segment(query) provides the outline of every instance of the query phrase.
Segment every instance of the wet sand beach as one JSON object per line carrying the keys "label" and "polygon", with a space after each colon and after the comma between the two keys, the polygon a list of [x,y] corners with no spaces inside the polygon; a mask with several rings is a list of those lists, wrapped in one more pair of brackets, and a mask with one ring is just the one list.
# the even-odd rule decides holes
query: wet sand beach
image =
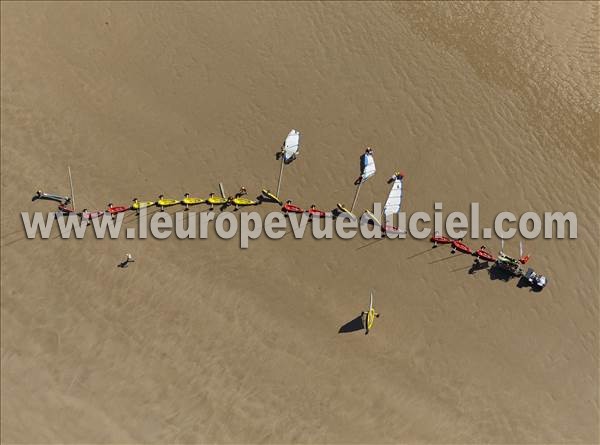
{"label": "wet sand beach", "polygon": [[[599,177],[600,103],[599,6],[597,2],[494,3],[336,2],[203,3],[67,3],[1,2],[1,441],[12,443],[599,443]],[[228,192],[246,185],[250,197],[276,185],[279,165],[274,156],[291,127],[302,131],[301,154],[284,172],[281,196],[301,205],[329,209],[352,200],[359,156],[368,144],[373,147],[379,173],[361,188],[358,209],[386,199],[390,187],[385,181],[396,169],[405,172],[403,210],[433,212],[433,202],[443,201],[444,211],[468,211],[470,202],[480,202],[482,225],[490,225],[498,211],[574,211],[578,220],[577,240],[527,240],[532,266],[551,278],[548,287],[538,294],[491,276],[485,270],[469,275],[472,259],[420,240],[368,240],[258,239],[241,251],[238,239],[168,240],[24,239],[20,213],[55,209],[50,202],[30,202],[34,190],[69,194],[67,165],[71,165],[77,206],[91,210],[130,203],[132,198],[206,196],[223,182]],[[337,333],[365,309],[372,288],[380,317],[372,332]],[[115,267],[129,251],[137,261],[126,269]],[[520,237],[506,242],[507,253],[517,255]],[[255,210],[264,215],[278,207],[266,203]],[[496,252],[499,239],[484,242]],[[126,216],[127,227],[135,227],[134,216]],[[465,240],[477,248],[483,240]]]}

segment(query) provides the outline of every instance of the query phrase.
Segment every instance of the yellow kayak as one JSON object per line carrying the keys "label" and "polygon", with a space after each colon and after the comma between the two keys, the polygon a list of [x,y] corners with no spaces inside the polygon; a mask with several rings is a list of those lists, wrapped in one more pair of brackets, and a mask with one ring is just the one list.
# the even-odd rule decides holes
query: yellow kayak
{"label": "yellow kayak", "polygon": [[376,315],[376,313],[374,309],[372,308],[368,311],[367,316],[367,330],[371,330],[373,326]]}
{"label": "yellow kayak", "polygon": [[180,203],[180,201],[175,199],[170,199],[162,198],[164,199],[160,199],[155,203],[159,206],[164,207],[175,205]]}
{"label": "yellow kayak", "polygon": [[182,199],[181,203],[185,205],[195,205],[203,203],[207,200],[200,198],[187,197]]}
{"label": "yellow kayak", "polygon": [[237,197],[239,198],[235,198],[232,200],[233,204],[240,206],[249,206],[258,204],[258,202],[247,198]]}
{"label": "yellow kayak", "polygon": [[156,203],[152,201],[142,202],[136,201],[132,204],[131,208],[135,210],[142,209],[140,208],[145,208],[153,206]]}
{"label": "yellow kayak", "polygon": [[263,189],[262,192],[262,194],[270,200],[274,201],[280,204],[281,205],[283,205],[283,203],[281,199],[267,189]]}
{"label": "yellow kayak", "polygon": [[215,205],[225,204],[228,202],[227,198],[226,198],[215,196],[211,197],[209,197],[206,201],[210,204],[217,204]]}
{"label": "yellow kayak", "polygon": [[349,210],[343,206],[343,204],[338,203],[337,206],[339,210],[343,213],[347,213],[356,219],[356,216]]}

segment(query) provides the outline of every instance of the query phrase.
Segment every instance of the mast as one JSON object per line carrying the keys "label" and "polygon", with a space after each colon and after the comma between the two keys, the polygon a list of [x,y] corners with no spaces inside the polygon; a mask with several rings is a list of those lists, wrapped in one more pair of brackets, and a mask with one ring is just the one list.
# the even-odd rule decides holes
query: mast
{"label": "mast", "polygon": [[73,211],[75,212],[75,201],[73,185],[71,171],[70,166],[68,166],[68,173],[70,186],[71,192],[71,199]]}
{"label": "mast", "polygon": [[363,181],[361,177],[361,182],[358,184],[353,201],[351,207],[350,212],[352,212],[356,204]]}
{"label": "mast", "polygon": [[279,175],[278,183],[277,187],[276,196],[279,198],[280,187],[281,185],[284,166],[285,155],[282,152],[281,161],[281,165]]}

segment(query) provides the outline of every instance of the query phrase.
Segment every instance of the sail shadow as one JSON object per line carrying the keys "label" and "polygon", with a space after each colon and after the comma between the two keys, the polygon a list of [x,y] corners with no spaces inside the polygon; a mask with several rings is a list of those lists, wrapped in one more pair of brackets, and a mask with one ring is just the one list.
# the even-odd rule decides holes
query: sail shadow
{"label": "sail shadow", "polygon": [[374,241],[373,241],[355,249],[356,251],[359,250],[363,249],[372,245],[386,238],[381,237],[383,238],[377,239]]}
{"label": "sail shadow", "polygon": [[364,328],[363,322],[363,318],[362,313],[352,320],[346,323],[340,327],[338,332],[339,334],[344,333],[354,332],[365,329]]}
{"label": "sail shadow", "polygon": [[428,263],[429,264],[433,264],[448,260],[453,258],[457,258],[463,255],[467,255],[466,254],[460,253],[458,254],[452,254],[451,256],[436,260]]}
{"label": "sail shadow", "polygon": [[474,275],[476,273],[481,270],[489,269],[490,265],[488,261],[479,261],[475,260],[468,270],[468,274]]}
{"label": "sail shadow", "polygon": [[416,257],[432,251],[434,246],[433,247],[421,252],[414,254],[406,258],[408,259],[412,259]]}

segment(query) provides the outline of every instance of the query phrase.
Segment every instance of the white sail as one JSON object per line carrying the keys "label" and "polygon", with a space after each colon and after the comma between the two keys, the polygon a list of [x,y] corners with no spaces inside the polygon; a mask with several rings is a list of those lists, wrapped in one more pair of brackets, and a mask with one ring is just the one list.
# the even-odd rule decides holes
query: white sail
{"label": "white sail", "polygon": [[362,182],[368,179],[374,175],[376,171],[374,159],[372,154],[364,153],[361,158],[361,170]]}
{"label": "white sail", "polygon": [[391,190],[389,194],[386,202],[384,206],[384,215],[388,215],[393,214],[400,212],[402,197],[402,178],[397,178],[394,182]]}
{"label": "white sail", "polygon": [[292,129],[289,133],[285,140],[283,148],[283,154],[285,162],[291,162],[296,154],[299,152],[299,146],[300,132],[294,129]]}

